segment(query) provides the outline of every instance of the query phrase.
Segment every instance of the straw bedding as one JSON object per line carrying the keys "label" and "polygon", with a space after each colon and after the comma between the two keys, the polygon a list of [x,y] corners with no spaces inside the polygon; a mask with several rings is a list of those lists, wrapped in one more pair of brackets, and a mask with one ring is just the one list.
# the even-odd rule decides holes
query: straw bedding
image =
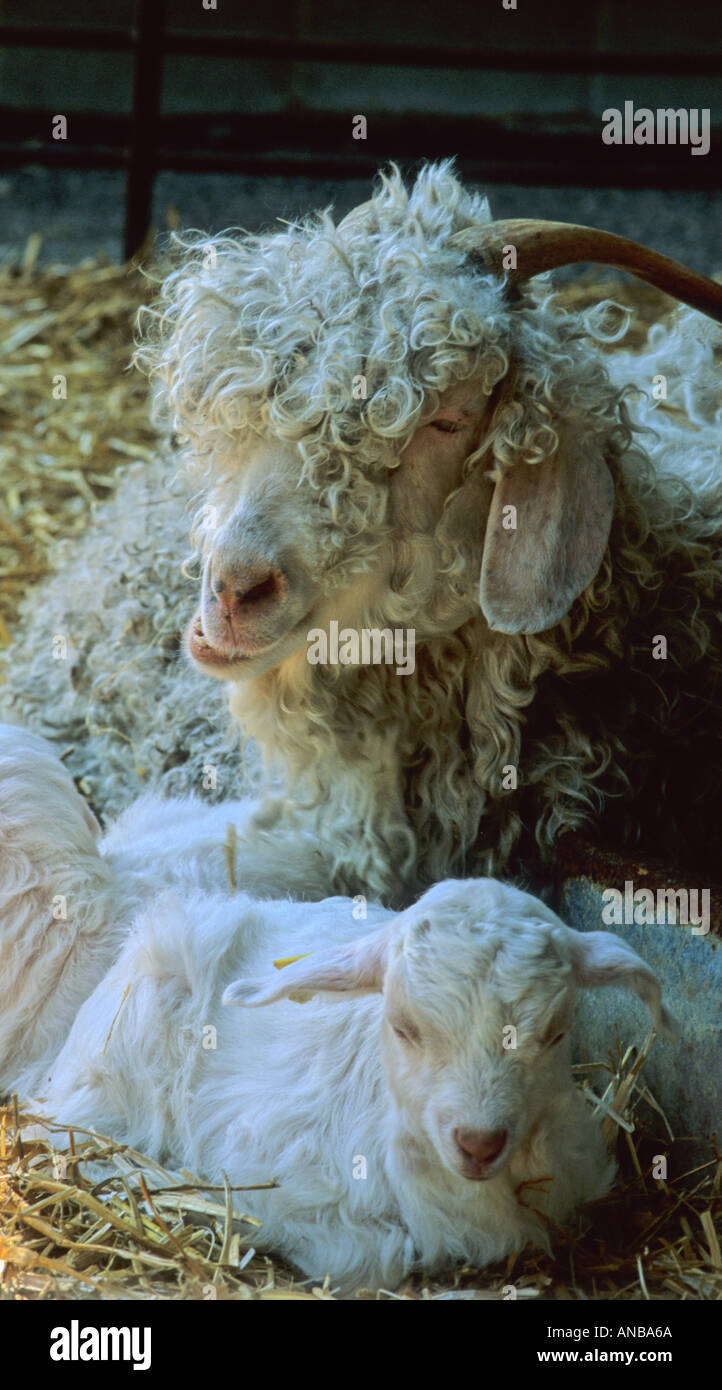
{"label": "straw bedding", "polygon": [[[31,237],[21,257],[0,269],[0,642],[10,664],[21,600],[48,569],[50,550],[61,539],[67,548],[88,527],[95,503],[130,485],[121,465],[134,461],[138,485],[158,445],[148,421],[144,382],[127,368],[135,311],[148,292],[139,269],[88,261],[81,265],[36,267],[41,238]],[[15,1098],[0,1108],[0,1299],[333,1299],[334,1289],[297,1280],[290,1269],[254,1251],[251,1191],[207,1189],[191,1174],[174,1175],[107,1138],[74,1132],[69,1156],[55,1150],[51,1135],[27,1137],[33,1117],[19,1111]],[[711,1150],[686,1173],[684,1138],[673,1145],[668,1179],[652,1177],[655,1154],[671,1152],[667,1120],[644,1087],[642,1064],[649,1039],[639,1055],[627,1047],[578,1074],[579,1085],[603,1094],[604,1123],[618,1151],[621,1181],[612,1195],[588,1210],[571,1233],[553,1232],[553,1254],[530,1253],[481,1274],[465,1269],[443,1284],[414,1277],[399,1291],[362,1291],[360,1298],[503,1298],[512,1284],[519,1299],[722,1299],[721,1215],[722,1159]],[[624,348],[638,347],[668,301],[651,288],[614,284],[613,297],[634,310]],[[133,642],[147,640],[174,648],[183,615],[172,611],[131,631],[118,665],[133,660]],[[571,307],[590,307],[611,290],[588,275],[559,292]],[[181,535],[163,538],[161,564],[177,565],[183,554]],[[52,395],[59,375],[71,382],[66,399]],[[232,758],[233,749],[219,741],[216,761]],[[162,756],[172,760],[173,748],[163,746]],[[139,790],[146,773],[138,767]]]}
{"label": "straw bedding", "polygon": [[[287,1266],[255,1252],[251,1189],[207,1188],[192,1173],[170,1174],[154,1162],[102,1136],[72,1130],[70,1152],[59,1153],[50,1134],[42,1138],[22,1137],[37,1118],[18,1110],[16,1098],[0,1110],[0,1299],[334,1299],[333,1287],[296,1279]],[[421,1300],[457,1298],[506,1299],[511,1288],[518,1299],[715,1300],[722,1298],[722,1259],[718,1234],[722,1212],[722,1159],[714,1154],[664,1181],[651,1176],[655,1155],[670,1148],[664,1118],[643,1084],[641,1064],[653,1034],[637,1055],[631,1047],[593,1068],[596,1093],[603,1076],[602,1102],[608,1139],[618,1143],[620,1180],[611,1196],[587,1209],[570,1232],[552,1231],[552,1253],[530,1252],[482,1272],[462,1268],[445,1282],[414,1276],[398,1290],[361,1290],[356,1298]],[[579,1069],[578,1083],[590,1094],[588,1069]],[[675,1148],[679,1167],[685,1145]]]}
{"label": "straw bedding", "polygon": [[[7,645],[21,595],[46,570],[49,546],[60,537],[77,537],[88,523],[92,501],[106,497],[117,486],[119,463],[151,457],[155,437],[148,422],[144,382],[127,368],[133,317],[144,291],[140,271],[89,261],[74,268],[54,265],[38,271],[34,266],[41,240],[31,237],[19,263],[6,264],[0,271],[0,640]],[[63,384],[53,380],[62,374],[68,383],[66,399],[52,396]]]}

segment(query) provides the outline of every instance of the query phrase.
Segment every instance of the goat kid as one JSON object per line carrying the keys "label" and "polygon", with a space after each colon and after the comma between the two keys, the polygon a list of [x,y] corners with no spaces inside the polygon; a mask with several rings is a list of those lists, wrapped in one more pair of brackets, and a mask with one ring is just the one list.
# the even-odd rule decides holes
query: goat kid
{"label": "goat kid", "polygon": [[[212,856],[181,849],[174,888],[155,891],[165,872],[147,843],[123,860],[118,835],[112,855],[98,854],[95,827],[64,768],[40,739],[0,727],[0,820],[4,849],[0,882],[0,1087],[38,1096],[44,1112],[68,1124],[97,1129],[176,1168],[192,1168],[210,1182],[252,1183],[277,1177],[279,1189],[249,1194],[249,1206],[263,1224],[253,1244],[283,1255],[311,1277],[330,1276],[345,1291],[367,1284],[392,1286],[413,1269],[433,1273],[461,1260],[485,1266],[528,1244],[547,1246],[549,1227],[608,1190],[614,1170],[596,1121],[571,1082],[568,1036],[576,990],[616,984],[636,991],[663,1032],[674,1030],[653,971],[622,941],[605,932],[575,933],[537,899],[493,880],[447,881],[400,915],[370,904],[365,922],[355,920],[353,900],[338,898],[312,903],[270,901],[214,889]],[[274,838],[265,864],[254,844],[241,876],[254,893],[281,891],[293,849]],[[168,814],[180,831],[198,808],[148,802],[148,815]],[[311,843],[298,849],[290,873],[309,872],[317,852]],[[300,956],[277,973],[273,960]],[[68,906],[65,918],[53,915],[59,900]]]}

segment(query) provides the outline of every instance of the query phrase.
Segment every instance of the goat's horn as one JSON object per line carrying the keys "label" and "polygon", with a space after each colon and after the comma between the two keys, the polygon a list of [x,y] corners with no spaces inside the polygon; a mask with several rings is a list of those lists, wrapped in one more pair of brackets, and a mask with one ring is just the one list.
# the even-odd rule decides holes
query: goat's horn
{"label": "goat's horn", "polygon": [[512,278],[524,280],[546,271],[577,262],[607,264],[625,271],[722,323],[722,284],[691,270],[683,265],[636,242],[612,233],[576,224],[526,219],[508,219],[466,229],[454,235],[451,242],[473,257],[481,260],[489,273],[502,271],[504,248],[516,247],[517,270],[508,272]]}

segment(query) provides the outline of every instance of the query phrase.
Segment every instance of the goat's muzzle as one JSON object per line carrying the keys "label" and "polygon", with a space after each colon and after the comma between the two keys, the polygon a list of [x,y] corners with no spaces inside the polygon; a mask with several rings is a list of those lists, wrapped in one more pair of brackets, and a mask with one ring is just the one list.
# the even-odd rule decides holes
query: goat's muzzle
{"label": "goat's muzzle", "polygon": [[483,1130],[456,1128],[453,1132],[453,1138],[461,1158],[460,1170],[465,1178],[478,1181],[484,1180],[491,1176],[506,1147],[508,1135],[507,1130]]}
{"label": "goat's muzzle", "polygon": [[287,614],[290,610],[288,579],[281,569],[267,561],[256,561],[214,573],[211,561],[206,564],[203,580],[201,606],[189,629],[188,643],[191,656],[202,665],[232,663],[251,658],[273,644],[287,632]]}

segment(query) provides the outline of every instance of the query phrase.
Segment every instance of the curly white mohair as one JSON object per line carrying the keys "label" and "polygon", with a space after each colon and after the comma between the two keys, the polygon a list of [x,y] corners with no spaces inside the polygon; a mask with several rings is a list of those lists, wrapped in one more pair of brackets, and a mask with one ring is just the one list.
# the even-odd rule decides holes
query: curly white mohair
{"label": "curly white mohair", "polygon": [[[227,734],[218,687],[195,672],[229,682],[230,708],[248,737],[261,749],[268,793],[265,823],[304,824],[320,836],[330,859],[329,891],[368,892],[393,905],[446,876],[532,869],[546,875],[564,831],[586,828],[614,845],[660,855],[705,874],[716,866],[716,823],[722,810],[719,633],[722,493],[715,340],[691,310],[648,354],[623,358],[611,377],[597,339],[605,339],[605,312],[583,318],[554,306],[544,292],[510,293],[503,276],[478,263],[457,238],[490,225],[486,201],[464,189],[448,165],[427,166],[410,191],[392,171],[371,200],[337,227],[329,213],[261,236],[181,237],[157,305],[143,318],[140,361],[153,380],[159,412],[177,430],[181,468],[195,480],[193,536],[202,567],[200,600],[191,605],[181,565],[182,502],[168,495],[161,461],[144,474],[147,505],[129,482],[74,556],[27,609],[5,700],[10,714],[67,744],[69,767],[86,776],[95,807],[112,814],[145,784],[226,798],[253,784]],[[338,631],[415,634],[414,670],[398,675],[398,660],[329,665],[309,660],[310,634]],[[52,660],[52,632],[69,632],[73,660]],[[655,405],[651,416],[626,387],[635,380]],[[183,622],[193,671],[175,647]],[[667,399],[650,398],[661,373]]]}
{"label": "curly white mohair", "polygon": [[53,575],[27,595],[20,631],[4,662],[5,685],[0,684],[0,711],[53,741],[100,818],[107,824],[150,786],[162,787],[169,795],[195,792],[210,804],[238,794],[243,762],[238,729],[228,714],[220,691],[196,672],[179,646],[179,635],[193,612],[195,584],[182,573],[182,562],[188,551],[187,489],[175,478],[176,466],[163,451],[152,463],[128,467],[113,499],[97,507],[92,524],[81,540],[59,542],[53,553]]}

